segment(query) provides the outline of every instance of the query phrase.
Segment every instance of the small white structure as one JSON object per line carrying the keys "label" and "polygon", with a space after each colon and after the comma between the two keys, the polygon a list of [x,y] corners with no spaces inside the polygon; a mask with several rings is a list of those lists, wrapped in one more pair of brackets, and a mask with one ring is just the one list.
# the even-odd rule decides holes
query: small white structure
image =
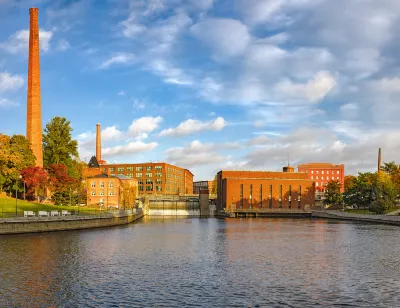
{"label": "small white structure", "polygon": [[61,213],[62,216],[72,215],[71,214],[70,212],[66,210],[62,210]]}
{"label": "small white structure", "polygon": [[49,212],[45,211],[38,211],[38,217],[49,217]]}
{"label": "small white structure", "polygon": [[32,211],[24,211],[24,217],[35,217],[36,216],[34,212]]}
{"label": "small white structure", "polygon": [[54,217],[55,216],[59,216],[59,212],[57,211],[51,211],[50,214],[50,216]]}

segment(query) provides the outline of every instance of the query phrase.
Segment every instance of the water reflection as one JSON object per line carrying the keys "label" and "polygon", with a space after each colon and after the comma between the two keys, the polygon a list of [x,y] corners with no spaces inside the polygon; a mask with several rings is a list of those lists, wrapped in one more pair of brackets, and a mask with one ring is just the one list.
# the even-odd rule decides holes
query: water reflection
{"label": "water reflection", "polygon": [[33,307],[144,307],[161,306],[165,307],[188,306],[211,307],[259,307],[289,305],[293,307],[345,305],[356,307],[397,307],[399,302],[400,241],[397,227],[297,219],[194,219],[168,218],[154,219],[146,218],[139,223],[118,228],[0,237],[0,306]]}

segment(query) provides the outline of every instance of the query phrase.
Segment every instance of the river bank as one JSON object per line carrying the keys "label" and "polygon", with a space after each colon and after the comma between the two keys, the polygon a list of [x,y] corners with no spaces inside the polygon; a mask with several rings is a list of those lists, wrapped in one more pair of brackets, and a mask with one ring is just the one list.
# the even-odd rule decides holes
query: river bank
{"label": "river bank", "polygon": [[28,218],[23,217],[19,218],[8,218],[0,219],[0,235],[27,233],[33,233],[57,231],[73,230],[97,228],[109,227],[129,224],[134,222],[143,217],[142,211],[138,212],[134,210],[127,210],[125,211],[120,211],[99,215],[80,216],[76,215],[72,216],[52,217],[38,218],[40,217]]}
{"label": "river bank", "polygon": [[367,215],[359,214],[353,214],[344,212],[336,211],[312,211],[312,217],[319,218],[329,219],[344,220],[348,220],[360,222],[365,222],[392,225],[400,226],[400,216],[382,215],[375,215],[365,214]]}

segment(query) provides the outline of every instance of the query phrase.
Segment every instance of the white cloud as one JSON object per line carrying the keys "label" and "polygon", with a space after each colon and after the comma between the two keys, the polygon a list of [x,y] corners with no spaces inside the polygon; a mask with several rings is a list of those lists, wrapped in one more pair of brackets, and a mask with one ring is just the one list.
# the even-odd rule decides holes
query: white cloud
{"label": "white cloud", "polygon": [[150,151],[156,148],[157,146],[157,142],[145,143],[141,141],[133,141],[135,142],[131,142],[126,145],[117,146],[111,147],[107,147],[102,150],[102,154],[107,157],[117,156],[119,155],[128,154],[132,154],[132,155],[136,154],[140,152]]}
{"label": "white cloud", "polygon": [[117,95],[120,96],[124,96],[125,94],[125,92],[121,90],[122,91],[119,91]]}
{"label": "white cloud", "polygon": [[120,139],[122,134],[115,126],[110,126],[112,127],[108,127],[103,130],[102,130],[101,134],[102,140],[106,141],[111,140],[118,140]]}
{"label": "white cloud", "polygon": [[69,42],[65,39],[60,39],[62,40],[59,40],[58,44],[57,49],[61,51],[65,51],[69,49],[70,47],[70,46]]}
{"label": "white cloud", "polygon": [[102,63],[100,66],[101,69],[107,69],[116,64],[122,64],[126,65],[134,63],[134,62],[136,59],[136,58],[135,54],[131,53],[127,53],[119,52],[121,53],[117,53]]}
{"label": "white cloud", "polygon": [[165,60],[161,59],[155,59],[149,64],[148,68],[157,75],[162,76],[165,83],[185,86],[189,86],[193,84],[192,79],[188,76],[180,69],[173,66]]}
{"label": "white cloud", "polygon": [[183,122],[175,128],[164,129],[164,130],[160,132],[160,136],[170,136],[177,137],[205,131],[220,131],[226,126],[226,122],[223,117],[219,117],[214,120],[204,122],[197,120],[189,119]]}
{"label": "white cloud", "polygon": [[312,103],[318,102],[324,98],[335,86],[336,82],[332,75],[328,72],[321,71],[323,72],[318,72],[314,78],[306,83],[307,84],[294,83],[290,81],[285,81],[281,82],[276,85],[276,90],[278,94],[288,98],[302,101],[306,100]]}
{"label": "white cloud", "polygon": [[269,142],[270,140],[270,138],[265,135],[260,135],[251,139],[247,142],[248,145],[253,146],[263,145]]}
{"label": "white cloud", "polygon": [[[29,36],[29,30],[19,30],[10,37],[7,42],[0,43],[0,48],[8,52],[13,54],[23,52],[28,54]],[[46,31],[41,29],[40,31],[39,29],[40,49],[46,53],[50,47],[50,41],[53,35],[53,31]]]}
{"label": "white cloud", "polygon": [[0,108],[4,108],[15,107],[19,105],[19,104],[15,102],[5,98],[1,98],[0,96]]}
{"label": "white cloud", "polygon": [[16,90],[22,87],[24,83],[24,79],[21,76],[17,75],[11,75],[11,74],[7,72],[4,72],[0,73],[0,93],[4,93],[3,92]]}
{"label": "white cloud", "polygon": [[385,93],[400,93],[400,80],[399,76],[394,78],[385,78],[378,80],[372,81],[371,84],[374,89],[380,92]]}
{"label": "white cloud", "polygon": [[149,133],[157,129],[162,122],[163,118],[159,116],[157,117],[144,117],[134,120],[129,128],[128,133],[129,136],[134,137],[139,139],[143,139],[147,138],[148,134]]}
{"label": "white cloud", "polygon": [[209,18],[198,23],[191,28],[192,33],[200,40],[202,41],[214,50],[214,54],[216,58],[221,60],[227,57],[242,55],[251,40],[251,36],[246,25],[237,20],[226,18]]}

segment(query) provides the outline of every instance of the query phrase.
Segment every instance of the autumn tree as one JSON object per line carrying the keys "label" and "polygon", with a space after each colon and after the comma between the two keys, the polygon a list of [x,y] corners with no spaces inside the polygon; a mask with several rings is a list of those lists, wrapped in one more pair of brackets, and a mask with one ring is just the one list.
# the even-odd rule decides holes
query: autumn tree
{"label": "autumn tree", "polygon": [[372,194],[372,201],[369,207],[369,210],[377,214],[381,214],[395,206],[397,198],[398,192],[396,186],[393,182],[391,176],[388,174],[378,174],[375,178],[375,182],[373,183]]}
{"label": "autumn tree", "polygon": [[52,164],[47,167],[48,173],[50,190],[52,194],[52,200],[55,204],[59,205],[63,205],[67,204],[72,203],[72,192],[76,184],[76,180],[68,174],[66,166],[62,164]]}
{"label": "autumn tree", "polygon": [[381,170],[390,175],[393,175],[398,169],[399,171],[399,165],[397,165],[394,161],[386,163],[386,161],[382,167],[381,165]]}
{"label": "autumn tree", "polygon": [[218,185],[217,185],[218,183],[217,178],[218,180],[218,176],[217,174],[214,178],[213,182],[212,191],[211,189],[210,194],[217,194],[217,189]]}
{"label": "autumn tree", "polygon": [[77,158],[79,157],[77,149],[78,145],[77,141],[72,139],[72,129],[70,125],[70,121],[68,121],[63,117],[55,117],[47,124],[43,134],[43,150],[44,164],[46,168],[52,164],[62,164],[67,166],[69,173],[72,166],[74,157]]}
{"label": "autumn tree", "polygon": [[26,186],[27,191],[26,192],[29,200],[34,200],[37,196],[41,196],[45,195],[46,188],[48,184],[48,177],[47,173],[45,169],[40,167],[27,167],[21,171],[22,178],[22,182],[24,182]]}
{"label": "autumn tree", "polygon": [[345,176],[344,181],[344,191],[348,191],[351,190],[354,185],[354,184],[356,177],[352,175],[347,175],[349,176]]}
{"label": "autumn tree", "polygon": [[341,189],[341,185],[339,181],[331,181],[327,183],[325,190],[324,197],[324,201],[325,205],[331,206],[332,205],[338,205],[342,204],[343,200],[342,195],[340,189]]}
{"label": "autumn tree", "polygon": [[134,207],[137,195],[137,190],[138,188],[134,181],[127,180],[123,180],[121,184],[121,202],[125,209],[126,208],[132,208]]}

